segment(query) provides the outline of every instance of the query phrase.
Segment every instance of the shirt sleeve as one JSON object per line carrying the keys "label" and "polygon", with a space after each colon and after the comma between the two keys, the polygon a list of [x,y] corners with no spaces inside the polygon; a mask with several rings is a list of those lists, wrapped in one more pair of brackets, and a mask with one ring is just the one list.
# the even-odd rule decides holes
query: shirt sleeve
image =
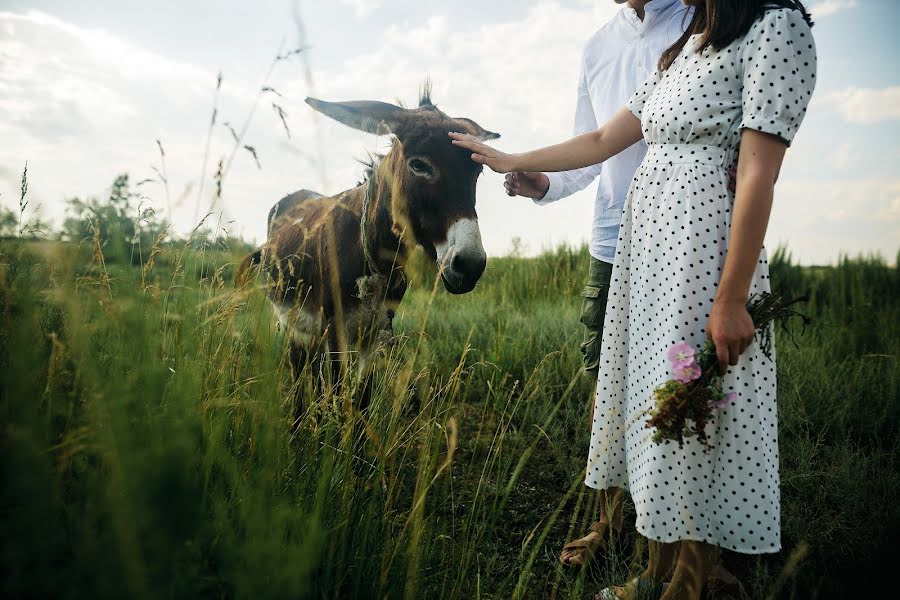
{"label": "shirt sleeve", "polygon": [[752,28],[743,44],[741,60],[743,68],[742,117],[740,126],[777,136],[790,145],[804,117],[815,86],[817,65],[816,50],[811,30],[800,12],[792,9],[769,10]]}
{"label": "shirt sleeve", "polygon": [[[548,190],[542,198],[534,200],[537,205],[546,205],[572,195],[588,187],[599,175],[602,169],[602,163],[566,172],[546,173],[550,184]],[[588,85],[583,62],[582,62],[573,134],[577,136],[590,131],[595,131],[598,127]]]}
{"label": "shirt sleeve", "polygon": [[642,111],[647,100],[652,94],[656,86],[659,82],[661,78],[661,74],[657,69],[640,85],[631,97],[626,104],[626,108],[632,112],[638,119],[641,119]]}

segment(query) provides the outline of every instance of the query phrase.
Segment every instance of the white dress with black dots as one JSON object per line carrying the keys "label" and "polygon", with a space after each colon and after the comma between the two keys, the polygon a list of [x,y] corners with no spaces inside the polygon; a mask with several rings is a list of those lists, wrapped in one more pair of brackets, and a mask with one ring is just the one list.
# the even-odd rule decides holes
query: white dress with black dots
{"label": "white dress with black dots", "polygon": [[[638,532],[651,539],[666,543],[681,540],[703,541],[740,553],[766,553],[780,550],[780,515],[775,366],[754,342],[727,375],[724,388],[738,393],[737,401],[715,413],[707,431],[713,448],[706,454],[695,438],[687,439],[682,449],[675,443],[654,444],[645,425],[654,387],[673,377],[665,351],[679,340],[700,347],[705,341],[707,320],[726,257],[733,197],[728,190],[728,171],[735,160],[743,127],[770,133],[790,143],[803,118],[815,84],[816,54],[811,32],[798,10],[770,9],[745,36],[719,51],[709,48],[696,54],[697,36],[692,37],[671,68],[642,84],[627,106],[640,120],[650,150],[634,178],[622,219],[607,308],[586,484],[598,489],[628,488],[636,506]],[[751,293],[769,290],[767,259],[763,250],[751,285]]]}

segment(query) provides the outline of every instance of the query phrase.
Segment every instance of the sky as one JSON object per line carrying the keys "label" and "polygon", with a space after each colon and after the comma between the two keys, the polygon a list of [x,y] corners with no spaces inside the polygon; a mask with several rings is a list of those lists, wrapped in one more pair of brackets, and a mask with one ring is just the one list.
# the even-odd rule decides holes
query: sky
{"label": "sky", "polygon": [[[304,187],[331,194],[353,186],[363,172],[358,160],[388,147],[389,140],[353,130],[316,114],[302,101],[307,95],[332,100],[369,99],[414,104],[424,78],[434,80],[434,101],[449,115],[469,117],[504,136],[495,145],[512,152],[560,142],[571,135],[580,52],[588,37],[620,9],[612,0],[261,0],[238,2],[227,0],[81,0],[0,0],[0,205],[17,206],[22,172],[27,160],[30,203],[50,222],[60,223],[68,197],[104,196],[117,173],[129,173],[148,206],[171,219],[177,232],[187,233],[208,213],[206,224],[261,242],[268,210],[280,197]],[[832,264],[842,255],[880,253],[893,263],[900,246],[900,48],[896,29],[900,16],[898,0],[814,0],[806,3],[813,13],[819,60],[818,85],[807,117],[784,161],[767,241],[770,248],[784,243],[803,264]],[[485,246],[490,255],[506,254],[518,237],[529,254],[561,243],[580,244],[589,236],[595,186],[546,208],[503,194],[502,176],[487,171],[479,183],[477,207]],[[242,143],[253,147],[259,160],[235,144],[229,127],[246,132]],[[216,200],[214,177],[221,159],[224,169],[221,200]],[[275,57],[298,48],[305,51],[276,62]]]}

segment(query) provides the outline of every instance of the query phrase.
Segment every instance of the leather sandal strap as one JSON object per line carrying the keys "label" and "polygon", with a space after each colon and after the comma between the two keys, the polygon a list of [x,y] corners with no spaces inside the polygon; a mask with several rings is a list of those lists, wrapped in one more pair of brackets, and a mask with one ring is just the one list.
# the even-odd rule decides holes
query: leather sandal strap
{"label": "leather sandal strap", "polygon": [[590,550],[593,543],[582,540],[575,540],[564,545],[563,550]]}
{"label": "leather sandal strap", "polygon": [[[564,545],[563,552],[569,551],[573,551],[580,555],[585,559],[592,559],[598,549],[605,547],[607,543],[604,530],[611,525],[598,521],[591,524],[589,528],[589,533],[595,533],[599,537],[588,541],[583,538],[572,541]],[[620,542],[626,538],[621,530],[614,530]]]}
{"label": "leather sandal strap", "polygon": [[591,532],[601,534],[605,533],[603,528],[611,528],[616,538],[623,539],[626,537],[625,534],[624,527],[617,528],[608,523],[604,523],[599,521],[596,521],[590,525],[589,530]]}

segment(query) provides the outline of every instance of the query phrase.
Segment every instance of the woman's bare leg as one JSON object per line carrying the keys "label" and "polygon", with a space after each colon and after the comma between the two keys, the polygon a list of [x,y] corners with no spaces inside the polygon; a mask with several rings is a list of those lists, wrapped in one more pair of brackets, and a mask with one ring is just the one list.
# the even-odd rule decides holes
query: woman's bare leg
{"label": "woman's bare leg", "polygon": [[671,577],[676,566],[679,555],[680,543],[678,542],[666,544],[651,540],[648,540],[648,566],[642,576],[662,581],[667,580]]}
{"label": "woman's bare leg", "polygon": [[[616,531],[621,532],[623,525],[623,515],[622,510],[624,498],[624,494],[622,489],[613,487],[606,490],[601,490],[598,492],[599,514],[599,522],[609,525]],[[596,398],[597,383],[595,380],[594,384],[590,412],[589,427],[593,428],[593,421]]]}
{"label": "woman's bare leg", "polygon": [[[580,539],[590,545],[591,550],[587,553],[584,548],[564,549],[559,559],[566,564],[576,566],[583,566],[589,559],[587,554],[593,554],[609,543],[611,534],[613,538],[621,534],[624,525],[623,520],[624,491],[620,488],[608,488],[610,489],[597,491],[598,507],[598,521],[601,525],[599,533],[593,530]],[[596,393],[596,382],[595,380],[590,408],[590,417],[589,424],[592,428]]]}
{"label": "woman's bare leg", "polygon": [[660,600],[699,600],[704,587],[715,565],[719,555],[719,548],[711,544],[694,541],[681,541],[679,545],[678,555],[671,581]]}

